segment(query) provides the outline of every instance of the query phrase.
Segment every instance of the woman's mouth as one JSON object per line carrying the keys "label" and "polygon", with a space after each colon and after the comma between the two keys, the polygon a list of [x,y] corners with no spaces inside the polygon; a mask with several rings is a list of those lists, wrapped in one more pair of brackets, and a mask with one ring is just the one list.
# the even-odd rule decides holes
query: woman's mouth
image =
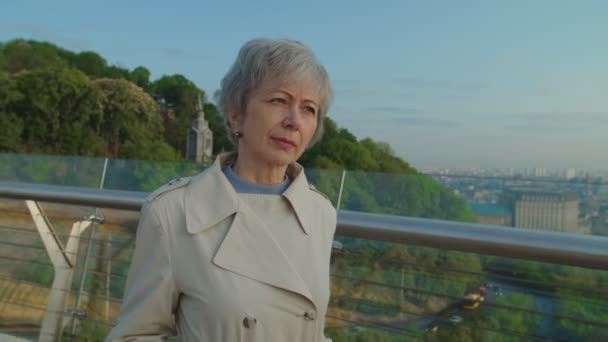
{"label": "woman's mouth", "polygon": [[284,148],[289,148],[296,147],[296,144],[292,141],[288,139],[280,137],[271,137],[271,139],[281,147]]}

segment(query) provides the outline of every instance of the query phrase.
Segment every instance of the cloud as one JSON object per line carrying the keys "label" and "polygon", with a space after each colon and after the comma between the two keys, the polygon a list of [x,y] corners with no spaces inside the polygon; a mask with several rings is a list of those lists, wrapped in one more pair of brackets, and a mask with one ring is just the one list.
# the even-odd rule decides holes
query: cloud
{"label": "cloud", "polygon": [[442,127],[452,127],[459,126],[459,123],[454,121],[441,119],[430,117],[423,117],[421,116],[415,117],[406,117],[392,118],[385,121],[401,125],[416,126]]}
{"label": "cloud", "polygon": [[196,60],[209,60],[213,58],[212,56],[203,54],[194,53],[191,51],[180,48],[168,47],[164,47],[159,49],[161,54],[171,58],[195,59]]}
{"label": "cloud", "polygon": [[572,123],[600,124],[601,125],[608,124],[608,112],[589,112],[582,111],[578,112],[534,112],[512,113],[504,115],[508,118],[530,121],[556,123],[554,122],[565,123],[563,122]]}
{"label": "cloud", "polygon": [[337,80],[332,80],[332,83],[336,85],[348,85],[346,86],[358,85],[362,83],[362,81],[357,79],[335,79]]}
{"label": "cloud", "polygon": [[521,125],[505,125],[504,128],[508,130],[521,131],[551,131],[555,130],[555,127],[549,126],[535,125],[531,124],[529,125],[523,124],[519,124]]}
{"label": "cloud", "polygon": [[413,108],[407,108],[391,106],[377,106],[375,107],[370,107],[365,110],[367,112],[381,112],[386,113],[403,114],[408,113],[406,114],[418,113],[416,114],[424,113],[424,111],[419,109]]}
{"label": "cloud", "polygon": [[385,81],[390,85],[397,86],[405,88],[426,89],[424,88],[437,89],[447,89],[471,91],[474,90],[481,90],[487,87],[484,84],[475,82],[457,82],[449,80],[428,80],[417,78],[394,78]]}
{"label": "cloud", "polygon": [[413,126],[436,127],[453,127],[460,126],[460,123],[454,121],[442,119],[434,117],[424,116],[403,116],[401,117],[388,117],[384,118],[362,119],[341,119],[340,122],[346,122],[354,124],[375,125],[405,126]]}

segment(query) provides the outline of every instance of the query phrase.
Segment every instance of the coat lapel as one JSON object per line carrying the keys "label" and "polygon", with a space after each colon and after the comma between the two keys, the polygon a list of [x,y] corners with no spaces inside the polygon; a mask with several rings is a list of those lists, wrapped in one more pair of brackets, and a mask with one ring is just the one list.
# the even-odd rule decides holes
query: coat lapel
{"label": "coat lapel", "polygon": [[[241,205],[237,194],[223,173],[222,169],[229,158],[234,158],[233,154],[221,154],[212,166],[191,180],[186,189],[185,200],[187,231],[192,234],[201,233],[233,215],[235,216],[226,236],[219,247],[213,260],[214,265],[257,281],[302,295],[316,306],[309,289],[284,252],[259,218],[245,205]],[[295,163],[290,169],[295,177],[284,195],[292,205],[303,230],[308,234],[310,230],[307,225],[307,220],[303,215],[309,214],[303,202],[307,202],[308,193],[303,190],[309,190],[305,177],[300,166]],[[295,189],[302,187],[306,189]]]}
{"label": "coat lapel", "polygon": [[298,163],[293,163],[288,166],[287,172],[292,180],[291,185],[285,191],[283,195],[289,202],[294,210],[303,231],[308,235],[310,235],[313,228],[313,221],[316,215],[311,205],[314,200],[311,196],[311,191],[302,167]]}
{"label": "coat lapel", "polygon": [[243,205],[239,210],[234,219],[227,235],[221,244],[213,260],[216,265],[233,272],[272,286],[280,288],[302,295],[315,304],[312,295],[303,280],[279,245],[256,215]]}

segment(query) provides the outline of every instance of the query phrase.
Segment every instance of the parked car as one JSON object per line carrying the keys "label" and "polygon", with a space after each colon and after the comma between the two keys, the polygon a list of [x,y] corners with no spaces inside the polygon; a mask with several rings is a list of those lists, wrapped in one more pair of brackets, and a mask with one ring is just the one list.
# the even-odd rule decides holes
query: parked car
{"label": "parked car", "polygon": [[462,322],[463,321],[463,317],[458,315],[453,315],[447,320],[452,324],[458,324]]}
{"label": "parked car", "polygon": [[477,309],[480,304],[480,302],[484,300],[484,297],[477,293],[470,293],[466,295],[465,295],[462,302],[463,306],[464,309],[473,310]]}

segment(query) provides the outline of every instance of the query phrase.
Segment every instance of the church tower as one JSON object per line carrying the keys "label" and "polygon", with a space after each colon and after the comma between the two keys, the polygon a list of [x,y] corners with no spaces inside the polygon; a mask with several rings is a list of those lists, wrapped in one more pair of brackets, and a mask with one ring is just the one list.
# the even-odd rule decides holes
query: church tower
{"label": "church tower", "polygon": [[210,163],[212,159],[213,134],[209,127],[208,123],[205,119],[204,114],[201,97],[199,96],[197,107],[197,117],[193,122],[192,126],[189,130],[187,137],[187,159],[201,163]]}

